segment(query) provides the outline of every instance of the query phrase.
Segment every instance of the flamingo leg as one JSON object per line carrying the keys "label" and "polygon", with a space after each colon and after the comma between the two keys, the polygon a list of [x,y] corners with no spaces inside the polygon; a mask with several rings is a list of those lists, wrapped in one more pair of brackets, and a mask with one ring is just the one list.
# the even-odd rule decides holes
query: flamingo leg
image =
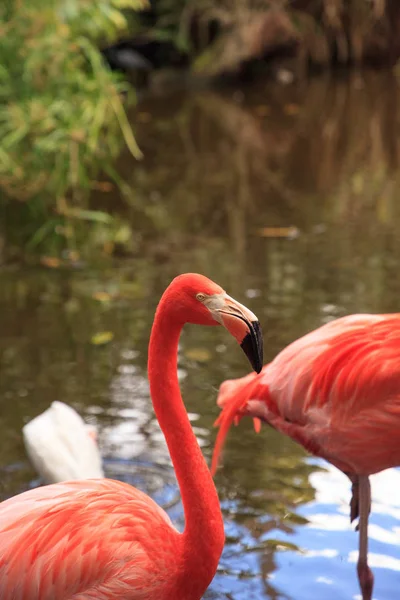
{"label": "flamingo leg", "polygon": [[[350,522],[352,522],[359,517],[359,477],[353,474],[345,472],[348,477],[352,483],[351,492],[352,490],[352,496],[350,502]],[[360,529],[358,524],[355,529],[357,531]],[[371,509],[371,506],[369,506],[369,513]]]}
{"label": "flamingo leg", "polygon": [[[352,491],[352,495],[350,503],[350,522],[352,522],[359,517],[359,479],[357,475],[346,473],[346,474],[352,482],[352,486],[351,491]],[[358,525],[356,529],[358,531]]]}
{"label": "flamingo leg", "polygon": [[359,503],[359,554],[357,566],[358,577],[362,595],[362,600],[372,600],[372,596],[374,580],[373,574],[368,564],[368,522],[371,504],[371,490],[369,477],[364,475],[358,477]]}

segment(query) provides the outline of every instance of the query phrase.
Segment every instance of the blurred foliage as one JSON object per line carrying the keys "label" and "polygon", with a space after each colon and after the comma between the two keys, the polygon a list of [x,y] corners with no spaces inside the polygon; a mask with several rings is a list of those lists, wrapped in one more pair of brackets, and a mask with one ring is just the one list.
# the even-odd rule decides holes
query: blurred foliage
{"label": "blurred foliage", "polygon": [[120,151],[123,140],[136,159],[142,156],[125,115],[123,96],[127,104],[135,98],[120,76],[110,71],[103,60],[97,45],[112,42],[134,25],[133,12],[147,7],[147,0],[103,0],[93,3],[82,0],[34,0],[23,7],[19,0],[8,0],[0,5],[0,187],[4,193],[2,200],[3,207],[12,199],[34,202],[34,206],[25,209],[24,219],[30,232],[36,232],[34,237],[28,238],[32,247],[68,217],[72,221],[78,219],[95,222],[111,220],[107,215],[83,212],[71,207],[78,199],[81,205],[88,192],[96,185],[96,176],[100,170],[113,177],[113,162]]}
{"label": "blurred foliage", "polygon": [[304,70],[309,62],[319,65],[327,66],[335,60],[342,64],[357,63],[366,58],[372,58],[386,52],[388,62],[393,37],[390,24],[394,17],[390,13],[390,1],[382,0],[350,0],[345,3],[341,0],[222,0],[218,2],[211,0],[191,0],[188,4],[187,13],[193,16],[185,21],[192,22],[194,17],[205,28],[209,23],[209,31],[218,30],[218,35],[205,40],[207,45],[194,61],[194,70],[211,76],[236,70],[247,61],[277,54],[283,50],[292,50],[298,61],[298,70]]}
{"label": "blurred foliage", "polygon": [[[315,228],[324,236],[326,219],[351,226],[354,217],[364,210],[372,211],[372,225],[377,221],[390,230],[397,216],[400,154],[398,135],[400,83],[392,74],[373,71],[340,78],[330,75],[311,79],[307,86],[282,86],[273,82],[248,89],[245,95],[199,91],[166,103],[163,96],[135,109],[131,118],[136,119],[138,138],[145,157],[132,168],[133,158],[127,150],[118,158],[118,172],[131,192],[121,197],[116,186],[105,194],[97,188],[86,208],[82,205],[77,213],[91,219],[89,228],[71,212],[64,224],[56,214],[32,238],[32,249],[37,248],[48,258],[57,257],[54,267],[70,262],[80,266],[75,253],[79,250],[82,258],[93,260],[93,254],[102,260],[116,251],[150,257],[166,264],[173,252],[184,249],[191,257],[193,242],[201,240],[204,257],[211,247],[217,260],[221,253],[221,230],[232,240],[230,263],[246,264],[246,237],[249,231],[276,244],[296,239]],[[18,236],[28,238],[31,224],[18,217],[16,209],[34,208],[33,204],[14,203],[14,213],[6,211],[0,218],[0,223],[8,222],[6,243],[8,256],[12,245],[18,246]],[[367,224],[367,235],[354,238],[354,257],[358,256],[372,232]],[[35,213],[32,218],[45,223],[45,214]],[[228,285],[233,291],[237,284],[233,275]],[[43,238],[47,226],[52,234]],[[277,308],[283,316],[285,307]],[[67,241],[68,252],[62,252]]]}
{"label": "blurred foliage", "polygon": [[[137,223],[125,218],[111,193],[115,184],[127,192],[124,196],[136,217],[162,231],[174,226],[169,202],[152,202],[146,194],[146,169],[132,165],[132,155],[138,159],[141,153],[132,134],[130,123],[142,129],[140,147],[145,153],[152,119],[151,110],[126,117],[124,107],[134,100],[134,93],[119,75],[107,68],[98,49],[123,37],[156,40],[168,40],[192,57],[194,69],[212,76],[222,70],[235,70],[243,61],[268,54],[269,49],[294,40],[305,58],[328,57],[336,50],[340,60],[356,55],[351,47],[359,38],[346,34],[345,24],[351,22],[354,32],[359,25],[364,35],[386,19],[385,9],[392,4],[375,0],[362,10],[359,0],[344,3],[334,0],[279,2],[272,0],[158,0],[142,13],[135,12],[150,6],[145,0],[103,0],[94,4],[83,0],[35,0],[22,12],[19,0],[8,0],[0,5],[0,188],[4,193],[0,201],[0,262],[3,239],[13,254],[40,252],[46,259],[78,263],[99,253],[110,255],[116,250],[136,251],[144,234]],[[308,88],[315,112],[303,110],[298,100],[299,86],[288,86],[293,97],[280,99],[274,90],[249,110],[242,110],[240,101],[230,102],[222,95],[198,94],[195,107],[224,131],[220,144],[200,158],[210,181],[216,182],[212,200],[218,202],[223,191],[225,173],[237,173],[240,187],[233,186],[232,193],[244,198],[248,192],[250,179],[268,193],[272,189],[292,209],[296,207],[299,194],[284,183],[282,170],[264,167],[273,148],[279,165],[286,149],[297,142],[296,122],[305,130],[315,115],[321,115],[311,157],[320,160],[321,148],[330,148],[318,133],[328,131],[329,111],[320,111],[316,100],[332,104],[324,96],[323,85],[316,94],[313,81]],[[196,174],[194,166],[199,159],[191,144],[186,112],[182,110],[178,131],[188,139],[183,150],[193,165],[185,173],[189,178]],[[195,185],[194,194],[199,195],[198,181],[184,182],[180,171],[178,189],[170,188],[182,198],[180,215],[198,205],[185,202],[186,184]],[[160,185],[165,189],[182,159],[175,155],[173,167],[151,172],[151,180],[162,178]],[[274,102],[290,123],[289,131],[274,132]],[[124,140],[129,149],[128,172],[115,162]],[[149,147],[160,163],[169,162],[169,151],[161,144],[161,152]],[[230,219],[230,226],[238,237],[244,221]],[[235,155],[225,148],[225,138],[235,138]],[[339,115],[343,94],[339,91],[336,95]],[[361,123],[361,141],[369,130]],[[324,150],[321,154],[331,161],[332,152]],[[334,162],[328,177],[336,177]],[[342,33],[347,44],[347,52],[343,50]],[[174,129],[172,123],[163,123],[162,127]],[[129,186],[124,187],[123,178],[129,178]],[[147,119],[138,123],[140,115]]]}
{"label": "blurred foliage", "polygon": [[170,41],[179,49],[184,52],[189,52],[190,48],[190,38],[189,31],[184,27],[185,23],[186,11],[190,8],[191,0],[157,0],[154,4],[153,10],[154,14],[154,22],[152,27],[147,33],[152,38],[161,41]]}
{"label": "blurred foliage", "polygon": [[152,26],[144,32],[150,39],[167,40],[171,42],[192,61],[194,71],[210,77],[239,70],[249,61],[272,57],[276,59],[290,54],[296,59],[298,71],[304,73],[309,63],[325,67],[334,62],[347,65],[369,60],[392,64],[400,54],[398,31],[400,14],[398,0],[347,0],[256,0],[157,0],[152,3]]}

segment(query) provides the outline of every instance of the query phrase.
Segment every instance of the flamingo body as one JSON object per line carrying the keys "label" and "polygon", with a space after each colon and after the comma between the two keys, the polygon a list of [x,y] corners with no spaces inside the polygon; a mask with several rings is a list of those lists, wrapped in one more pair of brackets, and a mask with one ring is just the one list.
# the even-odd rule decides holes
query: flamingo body
{"label": "flamingo body", "polygon": [[[121,598],[129,600],[156,598],[174,598],[172,587],[166,590],[165,583],[171,576],[171,569],[179,570],[179,536],[165,512],[145,494],[125,483],[104,479],[98,480],[75,481],[46,486],[24,493],[1,504],[0,520],[0,587],[2,600],[39,600],[70,599],[79,600]],[[170,564],[171,554],[177,558],[174,564]],[[154,539],[158,541],[157,545],[152,544]]]}
{"label": "flamingo body", "polygon": [[101,458],[95,438],[93,427],[86,425],[78,413],[71,407],[61,402],[54,401],[48,409],[33,419],[22,428],[23,438],[27,453],[34,467],[45,483],[56,483],[75,479],[96,478],[104,478]]}
{"label": "flamingo body", "polygon": [[260,375],[252,374],[237,380],[228,380],[222,384],[217,402],[223,410],[217,422],[220,427],[213,459],[214,472],[224,439],[232,422],[237,422],[246,414],[254,417],[256,429],[262,420],[295,440],[311,453],[325,459],[348,475],[353,484],[353,495],[351,503],[351,521],[360,515],[360,550],[358,570],[364,600],[371,600],[373,577],[367,565],[367,530],[370,501],[369,475],[400,465],[400,446],[399,441],[400,415],[400,314],[369,315],[359,314],[344,317],[328,323],[292,343],[278,354],[274,360],[263,368]]}
{"label": "flamingo body", "polygon": [[185,274],[174,279],[163,295],[158,306],[150,338],[148,368],[151,394],[155,413],[165,436],[181,492],[185,518],[185,527],[183,533],[178,532],[162,509],[143,493],[124,483],[106,479],[86,479],[54,484],[25,492],[0,504],[0,600],[152,600],[200,600],[216,571],[225,540],[223,521],[217,493],[209,470],[192,429],[181,397],[177,372],[178,347],[181,330],[186,322],[210,326],[222,324],[239,342],[254,368],[259,372],[262,364],[262,339],[257,317],[245,307],[231,298],[215,283],[198,274]]}
{"label": "flamingo body", "polygon": [[400,464],[400,446],[398,439],[400,416],[400,315],[352,315],[335,320],[300,338],[281,351],[273,361],[264,367],[260,375],[250,374],[242,379],[225,381],[221,386],[217,404],[226,408],[218,423],[225,426],[234,416],[248,414],[267,422],[275,428],[293,438],[313,454],[324,458],[345,472],[361,475],[369,475]]}

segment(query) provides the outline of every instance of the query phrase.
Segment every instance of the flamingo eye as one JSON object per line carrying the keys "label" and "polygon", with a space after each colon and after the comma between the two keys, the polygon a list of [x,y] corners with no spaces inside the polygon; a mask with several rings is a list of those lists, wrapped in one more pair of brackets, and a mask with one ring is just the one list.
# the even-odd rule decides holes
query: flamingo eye
{"label": "flamingo eye", "polygon": [[196,299],[200,301],[201,302],[202,302],[206,299],[206,295],[202,293],[198,293],[197,295],[196,293]]}

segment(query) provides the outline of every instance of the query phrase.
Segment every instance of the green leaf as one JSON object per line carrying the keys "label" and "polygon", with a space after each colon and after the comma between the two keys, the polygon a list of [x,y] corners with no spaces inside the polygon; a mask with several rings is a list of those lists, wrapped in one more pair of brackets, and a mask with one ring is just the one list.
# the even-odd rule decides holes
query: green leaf
{"label": "green leaf", "polygon": [[114,221],[113,217],[109,214],[102,211],[95,211],[77,208],[69,208],[63,213],[66,216],[75,218],[83,220],[91,221],[106,224],[110,224]]}

